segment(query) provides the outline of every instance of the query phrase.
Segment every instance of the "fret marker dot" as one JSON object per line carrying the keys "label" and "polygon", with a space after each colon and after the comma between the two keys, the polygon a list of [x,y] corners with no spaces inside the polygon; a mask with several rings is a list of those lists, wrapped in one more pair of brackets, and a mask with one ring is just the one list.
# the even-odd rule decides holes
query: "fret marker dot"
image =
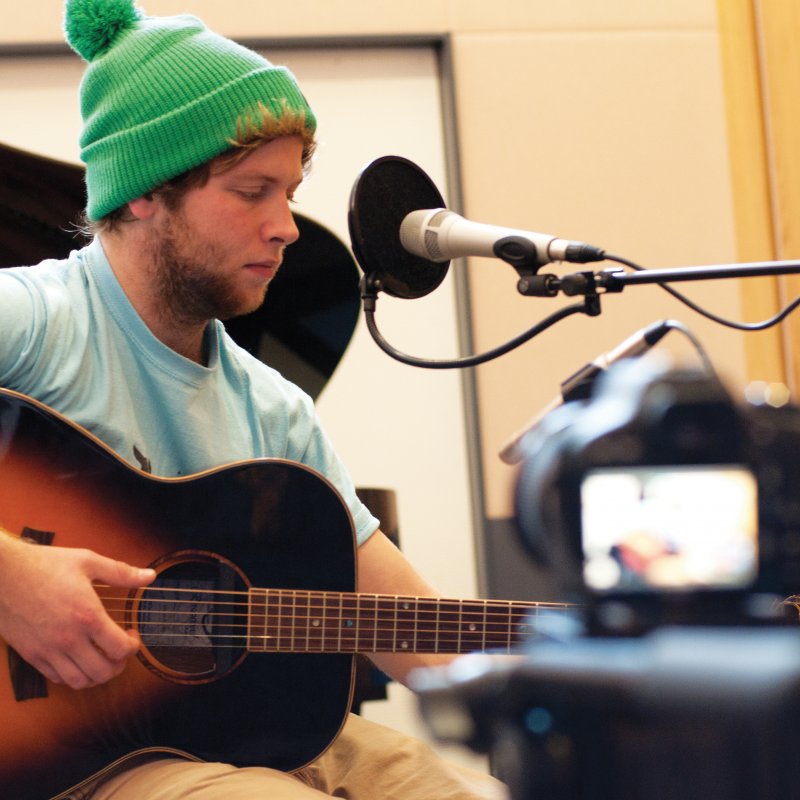
{"label": "fret marker dot", "polygon": [[318,619],[314,619],[312,622],[312,624],[314,627],[318,627],[320,625],[320,621]]}
{"label": "fret marker dot", "polygon": [[349,619],[345,621],[345,626],[349,628],[352,628],[354,624],[352,620]]}
{"label": "fret marker dot", "polygon": [[473,632],[477,629],[475,624],[473,623],[472,622],[469,626],[469,630]]}
{"label": "fret marker dot", "polygon": [[408,610],[410,607],[409,603],[408,602],[404,602],[403,604],[403,608],[404,610]]}
{"label": "fret marker dot", "polygon": [[401,648],[404,649],[408,649],[408,643],[407,641],[403,641],[401,644]]}

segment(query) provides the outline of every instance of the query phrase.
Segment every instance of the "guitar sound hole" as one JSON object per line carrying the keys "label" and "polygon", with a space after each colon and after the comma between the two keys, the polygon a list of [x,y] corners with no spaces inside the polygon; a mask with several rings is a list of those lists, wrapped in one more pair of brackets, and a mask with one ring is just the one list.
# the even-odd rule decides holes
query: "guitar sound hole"
{"label": "guitar sound hole", "polygon": [[183,683],[206,682],[228,674],[246,654],[248,599],[246,581],[234,565],[215,555],[191,553],[191,559],[175,554],[157,566],[157,578],[150,586],[140,591],[135,612],[135,621],[143,646],[141,656],[147,665],[167,679]]}

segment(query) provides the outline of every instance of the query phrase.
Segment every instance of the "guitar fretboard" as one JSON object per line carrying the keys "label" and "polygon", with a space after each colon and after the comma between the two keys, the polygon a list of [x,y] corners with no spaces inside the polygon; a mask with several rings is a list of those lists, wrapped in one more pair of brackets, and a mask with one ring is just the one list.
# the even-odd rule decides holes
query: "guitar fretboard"
{"label": "guitar fretboard", "polygon": [[362,653],[381,652],[464,653],[474,651],[497,650],[508,652],[531,636],[531,621],[537,614],[563,611],[571,607],[566,604],[479,600],[460,600],[423,597],[286,590],[251,589],[248,633],[248,650],[252,652]]}

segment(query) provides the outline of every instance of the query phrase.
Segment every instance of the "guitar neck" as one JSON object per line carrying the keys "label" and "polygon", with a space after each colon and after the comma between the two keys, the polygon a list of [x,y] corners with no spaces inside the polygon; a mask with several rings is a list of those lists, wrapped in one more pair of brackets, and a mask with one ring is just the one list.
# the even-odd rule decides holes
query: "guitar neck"
{"label": "guitar neck", "polygon": [[251,589],[249,601],[248,648],[251,652],[361,653],[380,652],[455,653],[492,650],[508,652],[531,636],[532,618],[541,613],[562,612],[571,607],[567,604],[534,603],[488,600],[460,600],[423,597],[287,590]]}

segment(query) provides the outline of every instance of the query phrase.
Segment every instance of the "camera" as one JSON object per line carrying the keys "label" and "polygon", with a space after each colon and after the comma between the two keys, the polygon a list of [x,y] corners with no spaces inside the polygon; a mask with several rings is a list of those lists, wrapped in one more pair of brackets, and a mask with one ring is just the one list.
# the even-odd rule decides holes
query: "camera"
{"label": "camera", "polygon": [[705,371],[676,367],[660,353],[646,359],[621,361],[600,377],[589,400],[566,404],[550,414],[523,444],[526,455],[516,486],[515,513],[521,540],[534,560],[552,571],[566,598],[586,607],[586,622],[592,635],[636,635],[665,624],[751,624],[787,616],[783,601],[800,588],[800,472],[795,465],[800,448],[800,409],[787,403],[777,407],[766,403],[736,402],[718,377]]}
{"label": "camera", "polygon": [[518,656],[467,655],[442,670],[422,671],[416,681],[423,715],[435,737],[490,754],[493,771],[509,785],[513,800],[776,800],[800,796],[800,635],[795,594],[800,588],[800,472],[795,465],[800,446],[800,411],[796,406],[735,401],[718,376],[653,356],[617,362],[597,381],[589,398],[557,407],[527,436],[514,501],[520,538],[531,558],[550,569],[575,612],[567,619],[539,615],[530,621],[534,634]]}

